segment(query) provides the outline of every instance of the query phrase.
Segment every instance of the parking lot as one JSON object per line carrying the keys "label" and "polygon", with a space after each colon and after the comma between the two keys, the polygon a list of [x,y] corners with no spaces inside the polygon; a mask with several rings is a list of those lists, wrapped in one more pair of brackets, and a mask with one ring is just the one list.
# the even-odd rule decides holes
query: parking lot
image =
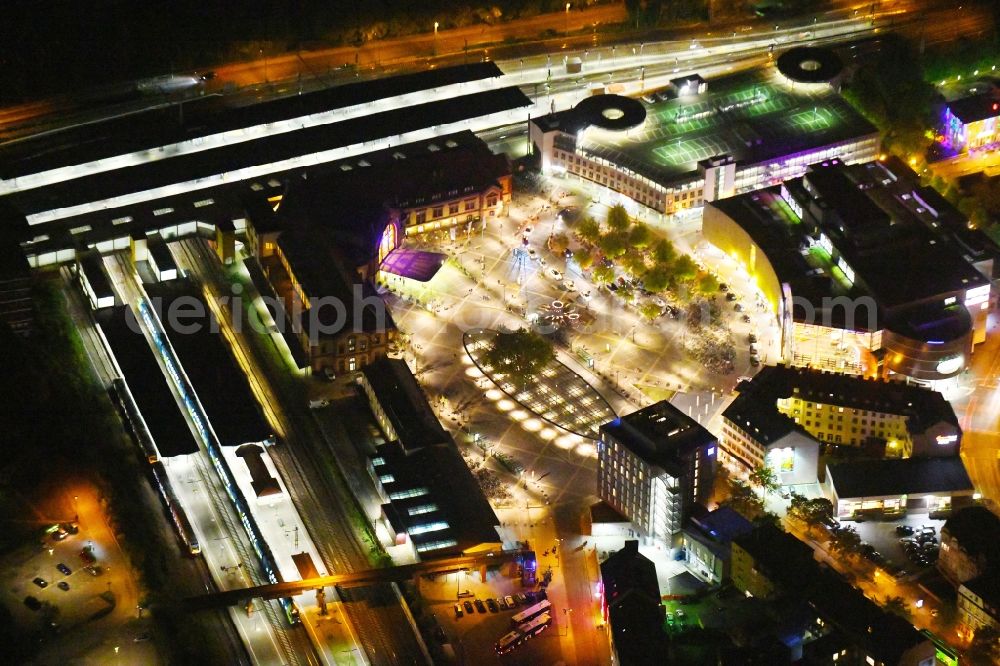
{"label": "parking lot", "polygon": [[893,521],[881,521],[869,520],[861,523],[849,522],[844,524],[856,527],[863,542],[868,543],[884,556],[888,562],[899,566],[913,574],[933,566],[933,563],[918,565],[905,553],[902,544],[898,541],[902,538],[914,538],[896,532],[897,526],[903,525],[908,526],[919,532],[920,528],[925,526],[934,528],[934,538],[940,540],[940,528],[944,524],[944,520],[932,520],[925,514],[911,514],[899,520]]}
{"label": "parking lot", "polygon": [[[151,634],[149,614],[138,611],[139,591],[126,560],[106,522],[93,488],[88,485],[72,486],[60,515],[65,521],[72,522],[77,511],[78,532],[58,537],[39,531],[39,538],[5,554],[1,583],[5,594],[4,603],[11,612],[13,623],[27,631],[41,629],[46,637],[38,657],[39,663],[81,663],[88,660],[108,660],[118,655],[122,663],[157,664],[158,660]],[[65,498],[56,498],[54,504]]]}
{"label": "parking lot", "polygon": [[[543,632],[502,657],[497,655],[494,648],[497,641],[511,630],[511,617],[532,604],[530,599],[507,609],[486,605],[487,600],[528,593],[522,586],[519,578],[506,575],[509,571],[505,568],[501,570],[488,570],[486,582],[481,581],[477,572],[463,572],[447,574],[433,579],[423,578],[419,579],[419,591],[424,601],[437,620],[445,635],[454,647],[459,663],[476,664],[524,664],[555,663],[561,660],[559,635],[567,632],[560,626],[561,612],[553,603],[552,624]],[[462,616],[456,616],[455,603],[462,607]],[[466,602],[474,608],[470,613],[465,606]]]}

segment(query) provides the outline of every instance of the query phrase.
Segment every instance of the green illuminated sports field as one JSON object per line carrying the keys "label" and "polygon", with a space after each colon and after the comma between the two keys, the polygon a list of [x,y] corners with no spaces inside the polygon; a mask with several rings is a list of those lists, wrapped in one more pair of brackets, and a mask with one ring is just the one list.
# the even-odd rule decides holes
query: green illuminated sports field
{"label": "green illuminated sports field", "polygon": [[699,160],[726,153],[746,162],[762,161],[875,132],[873,127],[831,91],[809,94],[795,91],[786,86],[777,87],[765,75],[742,75],[710,80],[708,93],[695,97],[671,100],[647,106],[647,119],[642,127],[623,135],[601,131],[587,132],[585,148],[663,182],[695,170]]}

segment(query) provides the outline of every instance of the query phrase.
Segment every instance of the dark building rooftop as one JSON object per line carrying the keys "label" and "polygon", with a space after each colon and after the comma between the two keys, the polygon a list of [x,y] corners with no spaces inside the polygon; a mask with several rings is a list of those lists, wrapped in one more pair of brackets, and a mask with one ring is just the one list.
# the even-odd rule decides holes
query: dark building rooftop
{"label": "dark building rooftop", "polygon": [[992,92],[957,99],[947,103],[948,107],[953,115],[965,124],[1000,116],[1000,99]]}
{"label": "dark building rooftop", "polygon": [[721,507],[699,518],[692,518],[692,523],[708,536],[717,541],[724,543],[729,543],[734,539],[749,533],[753,530],[753,524],[736,511],[729,507]]}
{"label": "dark building rooftop", "polygon": [[279,122],[452,84],[499,77],[503,74],[493,61],[431,69],[427,71],[357,82],[243,106],[235,106],[226,97],[211,96],[185,101],[182,114],[172,107],[154,109],[99,122],[80,125],[10,144],[0,151],[0,177],[9,178],[48,170],[248,127]]}
{"label": "dark building rooftop", "polygon": [[[100,311],[94,316],[105,335],[159,454],[163,457],[169,457],[196,453],[199,448],[161,369],[149,344],[127,306],[118,306]],[[133,322],[134,329],[130,327],[126,317]]]}
{"label": "dark building rooftop", "polygon": [[251,476],[251,485],[257,498],[280,494],[281,490],[278,481],[272,476],[263,459],[264,450],[260,445],[252,444],[244,444],[236,449],[235,454],[242,459],[246,465]]}
{"label": "dark building rooftop", "polygon": [[[373,463],[377,476],[392,476],[392,481],[384,481],[382,485],[389,496],[398,495],[382,508],[396,530],[408,532],[422,558],[452,556],[482,544],[500,544],[501,540],[496,530],[500,523],[470,470],[453,442],[407,451],[397,442],[377,446]],[[422,547],[453,539],[455,544],[421,551]],[[421,532],[421,526],[431,526],[443,522],[442,528]]]}
{"label": "dark building rooftop", "polygon": [[[316,321],[324,326],[322,334],[331,335],[350,330],[370,332],[392,330],[395,324],[388,309],[376,292],[372,284],[353,273],[348,274],[345,264],[336,249],[336,242],[329,230],[313,228],[308,230],[295,230],[282,233],[277,240],[279,248],[293,268],[295,278],[310,301],[310,309],[301,312],[300,324],[307,333]],[[324,304],[318,299],[330,299]],[[335,303],[344,305],[341,310]],[[315,313],[310,311],[319,306]]]}
{"label": "dark building rooftop", "polygon": [[958,541],[966,552],[975,557],[981,555],[986,557],[989,566],[995,569],[994,575],[1000,578],[1000,519],[992,511],[982,506],[969,506],[955,513],[948,519],[943,527],[954,538]]}
{"label": "dark building rooftop", "polygon": [[744,381],[737,386],[739,396],[723,411],[723,416],[764,442],[771,442],[796,429],[806,432],[790,418],[778,411],[777,400],[794,396],[803,400],[812,401],[863,410],[905,415],[909,432],[918,433],[936,423],[943,421],[958,427],[958,420],[951,405],[940,393],[919,386],[822,371],[817,369],[779,365],[763,367],[750,381]]}
{"label": "dark building rooftop", "polygon": [[828,477],[840,499],[940,492],[955,492],[972,491],[973,487],[960,456],[953,457],[864,460],[828,464]]}
{"label": "dark building rooftop", "polygon": [[675,471],[683,466],[683,460],[700,447],[714,443],[717,438],[695,421],[666,401],[660,401],[650,406],[602,425],[599,431],[612,437],[648,463],[669,471]]}
{"label": "dark building rooftop", "polygon": [[530,100],[516,87],[507,87],[399,108],[370,115],[350,118],[336,123],[314,126],[211,149],[144,163],[11,194],[8,198],[18,210],[27,215],[56,208],[65,208],[164,186],[201,179],[264,164],[280,163],[285,160],[401,135],[437,125],[443,125],[490,114],[530,106]]}
{"label": "dark building rooftop", "polygon": [[611,555],[599,566],[614,647],[622,664],[661,664],[667,642],[663,627],[664,617],[654,562],[638,552],[638,540],[626,541],[622,549]]}
{"label": "dark building rooftop", "polygon": [[792,535],[777,527],[768,523],[763,523],[747,533],[733,539],[732,543],[738,545],[753,558],[755,566],[759,568],[771,579],[779,582],[789,590],[797,589],[804,585],[815,572],[817,566],[810,547]]}
{"label": "dark building rooftop", "polygon": [[[339,251],[356,266],[364,265],[374,257],[382,234],[391,215],[390,210],[426,204],[432,208],[437,202],[458,197],[465,193],[481,191],[511,172],[506,156],[493,154],[488,145],[469,131],[381,150],[334,162],[314,170],[305,177],[290,177],[277,216],[278,227],[291,228],[316,225],[328,229],[336,240]],[[461,218],[470,213],[463,209],[455,217]]]}
{"label": "dark building rooftop", "polygon": [[962,584],[972,592],[982,598],[985,605],[993,610],[994,614],[1000,611],[1000,573],[995,569],[966,582]]}
{"label": "dark building rooftop", "polygon": [[887,612],[865,597],[863,593],[853,587],[835,573],[815,565],[815,571],[809,582],[807,596],[809,603],[823,619],[845,635],[853,643],[861,647],[867,655],[872,656],[879,664],[899,664],[906,651],[928,640],[909,622],[897,615]]}
{"label": "dark building rooftop", "polygon": [[[164,325],[167,336],[221,445],[232,446],[265,441],[274,434],[263,418],[246,376],[237,365],[221,334],[212,331],[210,308],[205,304],[200,291],[187,278],[168,282],[145,285],[146,290],[151,299],[160,299],[161,307],[159,311],[161,320],[179,298],[183,298],[190,303],[199,302],[205,317],[197,322],[200,326],[181,332],[176,326]],[[184,324],[193,323],[185,318]]]}
{"label": "dark building rooftop", "polygon": [[451,442],[451,438],[444,430],[428,403],[425,395],[404,360],[390,358],[382,356],[361,370],[396,432],[402,446],[407,450]]}
{"label": "dark building rooftop", "polygon": [[770,579],[778,583],[789,598],[806,601],[821,618],[838,634],[851,643],[860,647],[879,662],[886,664],[898,664],[906,651],[928,640],[909,623],[898,616],[885,611],[867,598],[837,574],[816,562],[810,547],[793,536],[770,524],[762,524],[750,534],[733,540],[754,557],[755,564],[761,568]]}

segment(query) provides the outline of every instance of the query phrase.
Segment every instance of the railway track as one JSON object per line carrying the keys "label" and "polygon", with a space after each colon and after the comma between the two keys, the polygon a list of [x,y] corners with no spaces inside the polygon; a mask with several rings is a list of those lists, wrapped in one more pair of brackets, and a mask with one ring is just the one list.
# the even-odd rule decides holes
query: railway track
{"label": "railway track", "polygon": [[[270,448],[271,457],[291,491],[292,500],[328,571],[349,572],[368,569],[371,565],[366,548],[359,538],[355,525],[357,518],[351,510],[357,502],[347,489],[335,458],[318,450],[308,442],[322,442],[322,434],[302,404],[289,404],[290,397],[273,377],[284,368],[274,369],[259,346],[250,342],[247,335],[235,334],[226,338],[239,358],[273,428],[282,435],[283,444]],[[369,663],[379,666],[426,663],[415,636],[411,632],[389,631],[407,620],[390,586],[383,583],[353,590],[342,606]],[[217,258],[202,238],[190,238],[171,244],[176,260],[192,274],[201,278],[205,298],[220,303],[221,288],[227,282]],[[223,329],[233,330],[231,306],[214,308]]]}

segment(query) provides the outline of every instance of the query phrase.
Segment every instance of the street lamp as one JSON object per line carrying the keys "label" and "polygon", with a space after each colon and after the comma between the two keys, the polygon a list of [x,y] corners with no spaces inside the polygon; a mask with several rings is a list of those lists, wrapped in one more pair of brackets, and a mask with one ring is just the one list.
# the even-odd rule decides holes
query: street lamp
{"label": "street lamp", "polygon": [[434,21],[433,45],[433,53],[436,57],[437,53],[437,41],[439,25],[439,21]]}
{"label": "street lamp", "polygon": [[569,29],[569,12],[572,4],[568,1],[565,5],[565,33],[569,34],[568,33]]}

